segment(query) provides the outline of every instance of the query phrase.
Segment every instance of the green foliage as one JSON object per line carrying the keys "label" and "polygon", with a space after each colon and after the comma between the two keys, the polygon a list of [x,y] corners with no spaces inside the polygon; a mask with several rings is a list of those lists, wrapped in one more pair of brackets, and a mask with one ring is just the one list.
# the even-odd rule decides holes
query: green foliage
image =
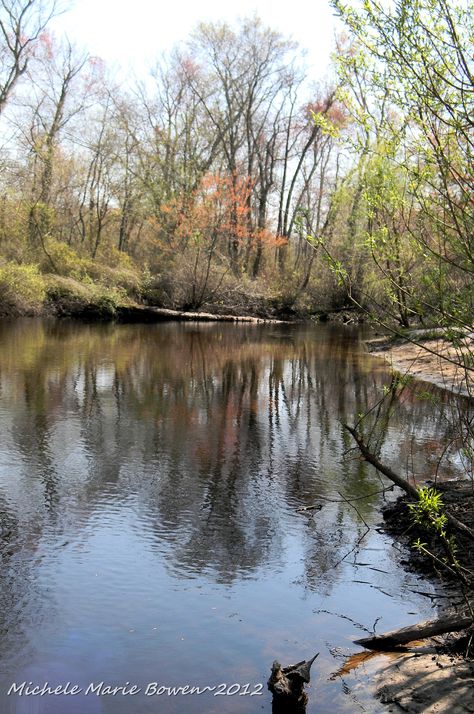
{"label": "green foliage", "polygon": [[36,265],[27,264],[25,265],[20,265],[13,263],[6,263],[0,267],[0,313],[4,315],[19,314],[32,314],[36,313],[41,309],[46,293],[44,279],[40,274]]}
{"label": "green foliage", "polygon": [[61,241],[49,239],[44,247],[46,251],[43,256],[41,263],[41,269],[45,272],[51,272],[52,266],[58,275],[70,277],[76,280],[80,280],[88,276],[88,271],[93,261],[81,257],[72,247]]}
{"label": "green foliage", "polygon": [[116,317],[118,307],[128,302],[126,292],[118,288],[110,288],[88,281],[77,281],[71,278],[56,276],[49,276],[47,284],[47,301],[56,314],[66,316],[77,316],[104,319],[112,319]]}
{"label": "green foliage", "polygon": [[472,1],[447,3],[436,0],[395,0],[391,3],[381,3],[377,0],[331,1],[351,33],[341,48],[337,59],[342,91],[341,96],[355,123],[353,135],[346,142],[356,154],[357,170],[352,186],[354,199],[348,221],[348,237],[365,234],[365,247],[373,259],[373,269],[365,268],[367,302],[374,312],[398,319],[401,325],[408,326],[411,319],[438,313],[437,324],[470,325],[474,305],[472,239],[474,228],[474,205],[472,201],[473,146],[472,137],[472,58],[473,54]]}
{"label": "green foliage", "polygon": [[409,504],[409,508],[414,522],[428,529],[436,532],[439,536],[446,537],[445,526],[446,528],[447,519],[443,512],[443,504],[441,494],[431,487],[417,489],[419,500],[413,504]]}
{"label": "green foliage", "polygon": [[140,277],[132,262],[130,257],[112,248],[108,250],[105,256],[101,256],[94,260],[89,257],[84,257],[70,246],[61,241],[50,239],[45,246],[46,253],[41,262],[41,267],[44,272],[49,273],[53,267],[56,274],[79,281],[93,281],[108,287],[122,288],[131,293],[138,294],[140,287]]}
{"label": "green foliage", "polygon": [[333,138],[338,138],[340,135],[340,128],[325,115],[321,112],[311,112],[312,118],[316,126],[320,128],[323,135],[330,136]]}
{"label": "green foliage", "polygon": [[[448,535],[446,528],[448,521],[446,514],[444,512],[444,506],[441,495],[435,488],[427,487],[418,489],[418,496],[419,500],[413,504],[408,504],[413,522],[421,526],[428,534],[437,536],[447,556],[441,562],[448,564],[462,579],[463,575],[459,570],[459,564],[456,556],[457,548],[457,543],[454,535]],[[423,542],[419,538],[414,542],[413,547],[420,552],[436,560],[436,558],[427,548],[427,544]]]}

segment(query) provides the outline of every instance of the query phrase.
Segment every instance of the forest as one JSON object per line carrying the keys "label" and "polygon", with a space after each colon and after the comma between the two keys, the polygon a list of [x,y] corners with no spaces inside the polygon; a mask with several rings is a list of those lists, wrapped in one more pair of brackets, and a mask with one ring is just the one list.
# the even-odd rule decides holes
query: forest
{"label": "forest", "polygon": [[0,259],[1,313],[7,315],[40,313],[79,314],[86,305],[96,305],[104,316],[113,315],[119,304],[138,303],[179,309],[281,316],[318,314],[354,305],[404,328],[415,324],[465,327],[471,325],[474,265],[472,188],[473,116],[472,5],[444,0],[397,0],[388,7],[376,0],[348,4],[335,0],[331,4],[345,29],[336,36],[331,71],[326,79],[308,76],[300,46],[252,17],[235,24],[217,23],[200,24],[185,43],[158,57],[146,78],[115,77],[101,61],[48,30],[56,8],[39,0],[2,0],[0,7],[0,122],[1,132]]}

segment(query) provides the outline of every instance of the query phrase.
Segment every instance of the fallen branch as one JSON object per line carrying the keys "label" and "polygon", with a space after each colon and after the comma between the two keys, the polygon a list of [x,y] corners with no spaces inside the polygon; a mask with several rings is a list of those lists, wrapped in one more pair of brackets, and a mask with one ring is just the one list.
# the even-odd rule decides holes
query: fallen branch
{"label": "fallen branch", "polygon": [[399,646],[415,640],[422,639],[451,632],[456,632],[470,627],[473,623],[473,616],[465,613],[449,615],[438,619],[415,624],[396,630],[387,633],[374,635],[370,637],[355,640],[355,644],[360,645],[368,649],[385,651],[395,649]]}
{"label": "fallen branch", "polygon": [[[368,448],[356,430],[344,423],[344,427],[350,432],[357,444],[365,460],[372,465],[381,473],[387,477],[404,491],[417,502],[419,499],[418,490],[405,479],[397,474],[391,469],[380,462],[378,458],[370,452]],[[444,513],[450,525],[454,528],[461,532],[472,540],[474,540],[474,533],[470,528],[453,516],[450,512],[445,510]]]}

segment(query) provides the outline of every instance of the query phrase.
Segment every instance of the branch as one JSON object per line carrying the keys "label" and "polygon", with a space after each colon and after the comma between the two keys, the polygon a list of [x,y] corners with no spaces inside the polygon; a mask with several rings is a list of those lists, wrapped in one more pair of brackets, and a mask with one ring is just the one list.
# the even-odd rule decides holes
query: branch
{"label": "branch", "polygon": [[473,623],[472,615],[464,613],[465,614],[451,614],[435,620],[422,622],[382,634],[356,640],[354,643],[370,649],[386,651],[395,649],[399,646],[418,639],[422,639],[446,633],[459,631],[470,627]]}
{"label": "branch", "polygon": [[[365,460],[372,465],[381,473],[387,477],[408,494],[412,498],[417,502],[419,499],[418,490],[405,479],[397,474],[388,467],[382,464],[376,456],[370,452],[368,448],[356,430],[345,424],[343,426],[350,432],[357,444]],[[450,512],[444,511],[449,524],[454,528],[474,541],[474,532],[467,526],[455,518]]]}

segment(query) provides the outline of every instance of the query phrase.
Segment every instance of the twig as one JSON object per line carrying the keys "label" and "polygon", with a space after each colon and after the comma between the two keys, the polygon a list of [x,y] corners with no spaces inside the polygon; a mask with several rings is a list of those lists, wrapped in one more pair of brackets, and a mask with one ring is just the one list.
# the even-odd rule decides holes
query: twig
{"label": "twig", "polygon": [[[350,506],[353,501],[363,500],[379,494],[385,494],[386,492],[393,491],[394,487],[392,484],[392,486],[384,487],[383,489],[364,495],[350,498],[342,497],[342,499],[333,499],[323,496],[318,497],[326,502],[335,503],[349,503]],[[297,508],[295,512],[304,512],[310,510],[321,510],[323,504],[315,504],[313,505]]]}

